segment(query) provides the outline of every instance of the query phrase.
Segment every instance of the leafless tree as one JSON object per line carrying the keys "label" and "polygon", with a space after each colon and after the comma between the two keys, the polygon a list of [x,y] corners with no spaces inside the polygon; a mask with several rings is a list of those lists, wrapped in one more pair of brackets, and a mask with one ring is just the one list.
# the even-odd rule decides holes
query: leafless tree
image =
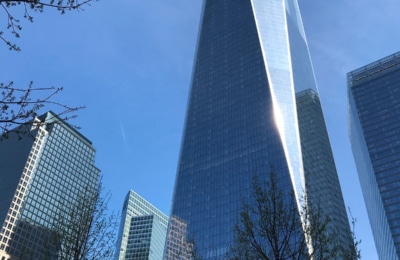
{"label": "leafless tree", "polygon": [[[7,23],[6,30],[0,30],[0,40],[3,41],[10,50],[20,51],[20,47],[19,47],[5,36],[7,33],[19,39],[22,28],[21,22],[21,18],[27,19],[30,23],[34,21],[33,13],[37,12],[41,13],[45,11],[45,9],[53,9],[57,10],[62,14],[68,11],[77,10],[83,10],[84,7],[89,5],[96,0],[0,0],[0,8],[3,12],[7,19]],[[23,17],[17,17],[19,13]]]}
{"label": "leafless tree", "polygon": [[358,239],[355,232],[355,228],[357,220],[357,219],[353,217],[352,213],[350,208],[349,207],[348,211],[351,218],[351,225],[352,231],[351,229],[352,242],[348,247],[343,250],[344,253],[343,254],[345,260],[350,260],[361,259],[361,252],[359,248],[360,243],[361,245],[361,240]]}
{"label": "leafless tree", "polygon": [[[66,105],[54,100],[54,97],[62,91],[62,87],[57,88],[55,87],[33,87],[33,82],[30,82],[27,88],[23,88],[15,87],[13,82],[7,83],[9,84],[0,83],[0,89],[1,93],[0,100],[0,138],[7,138],[9,132],[14,131],[19,135],[31,133],[28,128],[38,115],[38,111],[45,106],[61,111],[56,114],[61,118],[66,121],[77,116],[73,113],[85,107],[83,106],[78,106],[74,107]],[[28,127],[20,127],[25,125]]]}
{"label": "leafless tree", "polygon": [[[55,113],[65,120],[75,117],[74,112],[84,107],[82,106],[70,106],[54,100],[54,97],[62,91],[64,87],[34,87],[31,81],[26,88],[21,86],[16,87],[12,81],[7,83],[0,83],[0,89],[1,93],[0,102],[0,138],[6,137],[8,132],[18,126],[24,124],[32,120],[36,117],[38,110],[44,106],[52,105],[52,107],[61,110]],[[7,24],[5,28],[0,30],[0,39],[11,51],[21,51],[20,47],[10,40],[11,37],[20,38],[20,33],[22,29],[21,19],[25,19],[30,22],[34,21],[33,13],[41,13],[48,9],[54,9],[63,14],[68,11],[77,10],[82,10],[86,6],[97,0],[0,0],[0,12],[2,11],[7,20]],[[23,128],[19,127],[17,131],[21,131]]]}
{"label": "leafless tree", "polygon": [[331,227],[331,220],[329,216],[323,212],[322,208],[319,203],[316,203],[305,194],[303,200],[302,210],[300,214],[303,221],[303,230],[305,237],[305,241],[308,246],[308,253],[306,254],[304,259],[326,260],[337,259],[342,259],[341,255],[342,249],[337,238],[337,232]]}
{"label": "leafless tree", "polygon": [[118,226],[118,217],[116,213],[108,214],[107,206],[110,195],[102,196],[101,189],[97,190],[88,189],[86,192],[80,194],[73,204],[66,203],[60,210],[51,228],[51,234],[50,239],[47,243],[46,248],[53,248],[52,255],[56,255],[58,260],[80,260],[113,259],[116,242],[116,234]]}
{"label": "leafless tree", "polygon": [[253,179],[253,192],[249,201],[244,201],[241,209],[239,222],[235,227],[235,242],[226,258],[234,260],[245,259],[275,260],[300,259],[307,250],[300,217],[293,194],[287,194],[280,188],[275,173],[271,172],[269,181],[265,182],[265,187],[259,183],[258,177]]}
{"label": "leafless tree", "polygon": [[314,203],[306,196],[302,198],[304,203],[300,210],[298,209],[293,192],[285,192],[281,187],[274,171],[272,171],[268,181],[261,183],[256,177],[253,181],[253,192],[249,200],[243,202],[238,223],[235,227],[235,240],[226,258],[233,260],[251,259],[270,260],[284,260],[307,259],[320,260],[337,259],[352,260],[359,259],[359,255],[353,255],[354,247],[350,246],[347,250],[340,247],[336,240],[336,233],[330,226],[331,220],[322,210],[318,203]]}

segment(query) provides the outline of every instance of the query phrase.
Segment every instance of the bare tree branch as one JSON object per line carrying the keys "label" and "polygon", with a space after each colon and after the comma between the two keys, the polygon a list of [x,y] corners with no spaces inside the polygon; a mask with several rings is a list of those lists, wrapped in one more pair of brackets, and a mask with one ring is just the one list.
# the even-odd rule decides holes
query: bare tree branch
{"label": "bare tree branch", "polygon": [[60,112],[56,112],[57,116],[66,121],[76,117],[75,112],[85,107],[83,106],[69,106],[54,100],[54,97],[62,91],[64,87],[39,87],[37,88],[33,87],[33,82],[30,82],[27,88],[22,88],[14,87],[14,83],[11,82],[6,84],[0,82],[0,137],[2,138],[7,137],[7,134],[11,131],[21,131],[17,134],[23,134],[23,128],[16,128],[16,126],[25,125],[32,122],[38,114],[38,111],[45,106],[48,106],[53,109]]}
{"label": "bare tree branch", "polygon": [[[331,219],[323,211],[319,203],[311,200],[305,195],[303,199],[303,208],[299,211],[293,194],[282,189],[273,168],[269,175],[270,177],[267,181],[262,183],[256,178],[253,181],[253,192],[247,200],[243,202],[239,220],[235,228],[235,238],[234,242],[226,256],[229,260],[245,259],[282,260],[309,259],[328,260],[333,259],[354,260],[359,259],[359,251],[355,250],[359,242],[355,238],[353,229],[353,237],[356,245],[349,245],[349,248],[342,248],[337,240],[336,231],[331,228]],[[353,226],[355,222],[353,217]]]}
{"label": "bare tree branch", "polygon": [[18,6],[23,6],[23,18],[27,19],[29,22],[33,22],[34,18],[29,11],[38,12],[43,12],[45,8],[54,9],[58,11],[62,14],[66,13],[68,11],[79,10],[84,10],[84,6],[90,6],[92,2],[96,1],[98,0],[0,0],[0,6],[4,13],[7,18],[7,25],[4,31],[0,29],[0,38],[10,50],[17,51],[22,50],[18,46],[7,39],[8,37],[4,36],[5,32],[8,31],[16,38],[20,38],[20,33],[19,33],[22,29],[21,20],[16,18],[13,14],[14,9],[20,7]]}
{"label": "bare tree branch", "polygon": [[347,260],[354,260],[361,259],[361,252],[359,248],[359,244],[360,245],[362,241],[357,238],[355,232],[355,227],[357,220],[357,219],[353,217],[350,207],[348,210],[351,220],[351,225],[352,229],[351,231],[352,241],[353,243],[349,245],[349,247],[344,249],[344,259]]}
{"label": "bare tree branch", "polygon": [[118,218],[117,214],[107,214],[107,207],[110,197],[110,193],[102,194],[102,189],[100,188],[97,190],[90,189],[79,195],[75,203],[65,207],[59,212],[51,229],[53,234],[48,242],[48,247],[57,249],[58,260],[81,260],[112,259],[114,256],[114,252],[116,240],[116,233],[118,225]]}

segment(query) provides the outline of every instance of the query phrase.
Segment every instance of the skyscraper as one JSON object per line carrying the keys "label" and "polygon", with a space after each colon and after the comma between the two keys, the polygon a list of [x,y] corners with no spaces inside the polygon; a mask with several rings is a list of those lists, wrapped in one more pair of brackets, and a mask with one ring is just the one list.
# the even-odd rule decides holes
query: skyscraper
{"label": "skyscraper", "polygon": [[[289,192],[293,191],[300,209],[304,191],[307,186],[308,198],[320,196],[324,212],[333,214],[332,225],[338,232],[341,241],[349,242],[349,225],[323,117],[305,35],[297,1],[293,0],[204,0],[200,30],[197,47],[188,106],[170,218],[185,228],[184,240],[195,243],[196,249],[203,259],[218,259],[226,254],[233,239],[233,227],[237,223],[242,199],[248,197],[252,189],[251,181],[253,176],[265,181],[273,168],[283,189]],[[175,243],[170,244],[167,240],[167,250],[180,252]],[[174,230],[174,225],[169,225],[168,238]]]}
{"label": "skyscraper", "polygon": [[377,250],[380,259],[399,259],[400,254],[400,134],[400,53],[399,52],[348,73],[349,116],[350,138],[354,157],[362,190]]}
{"label": "skyscraper", "polygon": [[[8,137],[0,141],[0,222],[1,226],[0,235],[0,259],[24,259],[29,256],[29,259],[47,259],[51,256],[57,256],[57,248],[49,246],[52,238],[54,224],[58,221],[57,217],[67,209],[71,208],[80,198],[81,194],[89,195],[97,190],[99,183],[100,171],[94,164],[95,150],[90,141],[50,111],[42,116],[36,118],[29,131],[21,135],[11,132]],[[52,246],[61,246],[52,244]]]}
{"label": "skyscraper", "polygon": [[124,202],[117,245],[116,260],[157,260],[162,259],[163,254],[168,223],[168,217],[154,206],[132,190],[130,190],[127,195]]}
{"label": "skyscraper", "polygon": [[335,164],[325,123],[319,96],[313,89],[308,89],[296,93],[296,100],[303,161],[306,183],[306,190],[309,198],[322,209],[324,213],[330,217],[331,225],[331,231],[335,232],[338,240],[338,245],[344,247],[345,250],[352,250],[350,246],[352,241],[348,219]]}

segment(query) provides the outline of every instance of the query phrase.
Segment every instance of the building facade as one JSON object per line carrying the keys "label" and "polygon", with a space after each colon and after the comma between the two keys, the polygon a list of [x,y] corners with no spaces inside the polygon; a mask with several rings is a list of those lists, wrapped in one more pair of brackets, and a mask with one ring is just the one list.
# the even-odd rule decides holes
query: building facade
{"label": "building facade", "polygon": [[120,229],[117,243],[116,260],[158,260],[163,259],[163,255],[167,229],[168,223],[168,217],[154,206],[132,190],[130,190],[127,195],[123,205],[123,209],[121,218]]}
{"label": "building facade", "polygon": [[350,250],[351,241],[352,241],[350,230],[349,222],[343,197],[334,159],[324,118],[320,99],[318,93],[311,89],[307,89],[296,93],[296,101],[302,151],[303,164],[306,182],[306,189],[308,196],[317,207],[321,207],[324,213],[329,216],[331,224],[330,228],[337,238],[338,245],[342,247],[346,250]]}
{"label": "building facade", "polygon": [[349,116],[350,138],[354,157],[373,234],[378,254],[380,259],[399,259],[400,254],[400,134],[400,52],[399,52],[348,73]]}
{"label": "building facade", "polygon": [[[267,179],[273,168],[283,191],[294,194],[300,211],[302,204],[303,193],[306,189],[308,198],[319,197],[322,202],[329,201],[320,205],[327,214],[334,213],[331,224],[348,247],[350,229],[326,129],[297,0],[204,0],[200,28],[180,156],[171,211],[166,252],[167,259],[180,259],[170,252],[181,252],[192,244],[202,259],[220,259],[228,252],[234,237],[234,227],[238,220],[242,199],[249,197],[252,191],[252,177],[256,176],[262,181]],[[180,241],[175,235],[183,232],[175,230],[171,220],[177,220],[178,227],[185,227],[185,234],[181,234],[181,247],[169,240]],[[323,154],[313,152],[317,147]]]}
{"label": "building facade", "polygon": [[58,215],[69,214],[68,210],[73,208],[76,203],[85,197],[90,196],[98,190],[100,171],[94,164],[95,152],[91,142],[50,111],[35,120],[30,129],[22,134],[12,132],[0,142],[0,222],[1,226],[0,235],[0,260],[17,259],[56,259],[61,245],[52,243],[54,227],[58,224]]}

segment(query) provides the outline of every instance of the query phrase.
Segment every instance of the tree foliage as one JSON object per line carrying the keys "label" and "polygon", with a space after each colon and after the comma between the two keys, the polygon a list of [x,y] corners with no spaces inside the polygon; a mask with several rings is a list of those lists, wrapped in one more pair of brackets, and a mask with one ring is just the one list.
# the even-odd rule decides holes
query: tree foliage
{"label": "tree foliage", "polygon": [[299,211],[293,192],[285,192],[281,187],[274,171],[271,171],[269,180],[262,184],[256,177],[253,181],[253,192],[248,200],[243,202],[239,220],[235,228],[235,240],[226,258],[233,260],[255,259],[264,260],[285,260],[306,259],[321,260],[336,259],[353,260],[361,258],[358,250],[351,245],[347,248],[341,248],[336,238],[336,234],[334,229],[330,227],[331,223],[329,216],[324,213],[321,207],[305,195],[302,199],[304,204]]}
{"label": "tree foliage", "polygon": [[[16,38],[20,38],[20,33],[22,29],[21,21],[21,17],[18,17],[18,13],[22,15],[22,19],[23,18],[30,22],[34,21],[33,13],[36,12],[42,13],[47,8],[56,9],[62,14],[68,11],[75,10],[83,10],[84,6],[90,5],[94,0],[0,0],[0,8],[3,12],[7,18],[7,23],[6,30],[0,30],[0,40],[3,41],[10,50],[18,51],[22,50],[18,46],[6,37],[6,33],[10,34]],[[24,10],[21,14],[20,9]]]}

